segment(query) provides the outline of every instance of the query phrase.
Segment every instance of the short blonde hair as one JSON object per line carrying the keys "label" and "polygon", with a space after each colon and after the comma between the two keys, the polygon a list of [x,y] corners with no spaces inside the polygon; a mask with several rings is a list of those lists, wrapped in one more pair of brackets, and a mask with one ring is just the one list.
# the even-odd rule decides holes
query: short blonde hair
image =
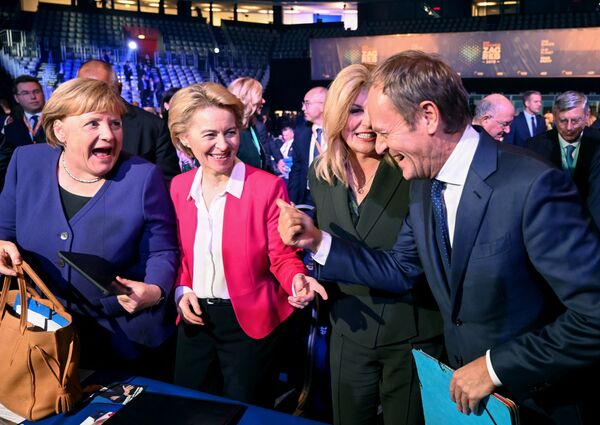
{"label": "short blonde hair", "polygon": [[102,81],[85,78],[75,78],[60,85],[45,105],[42,112],[42,125],[45,132],[48,144],[55,147],[64,145],[56,136],[54,132],[54,122],[64,119],[70,116],[76,116],[92,112],[113,113],[122,117],[126,113],[127,109],[119,94],[115,92],[111,86]]}
{"label": "short blonde hair", "polygon": [[244,111],[243,126],[244,128],[249,126],[252,118],[256,112],[258,108],[262,103],[263,89],[261,83],[254,79],[249,77],[240,77],[235,80],[228,86],[228,90],[240,99],[244,106]]}
{"label": "short blonde hair", "polygon": [[183,152],[191,158],[194,157],[192,150],[183,144],[181,139],[187,132],[192,121],[193,115],[199,110],[212,107],[228,110],[234,115],[238,129],[242,128],[244,106],[241,101],[224,87],[215,83],[207,82],[200,84],[194,84],[179,90],[171,98],[169,111],[168,126],[172,140],[177,149]]}
{"label": "short blonde hair", "polygon": [[317,158],[315,166],[316,176],[332,186],[336,178],[346,186],[349,184],[346,169],[350,149],[343,138],[342,134],[347,123],[352,105],[361,91],[367,88],[367,83],[375,66],[366,64],[353,64],[341,70],[332,83],[329,89],[324,106],[323,119],[323,129],[327,139],[327,150]]}

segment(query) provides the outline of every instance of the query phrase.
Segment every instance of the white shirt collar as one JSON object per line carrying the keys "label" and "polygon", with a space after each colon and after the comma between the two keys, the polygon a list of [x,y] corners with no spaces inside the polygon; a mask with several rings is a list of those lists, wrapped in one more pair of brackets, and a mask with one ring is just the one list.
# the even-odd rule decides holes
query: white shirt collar
{"label": "white shirt collar", "polygon": [[[228,193],[237,198],[240,199],[244,188],[245,170],[245,166],[243,162],[237,159],[236,161],[226,186],[224,193]],[[197,202],[202,199],[203,194],[202,189],[202,168],[199,167],[196,173],[187,198],[189,200],[190,198]]]}
{"label": "white shirt collar", "polygon": [[465,184],[470,166],[479,142],[480,134],[474,128],[469,125],[465,130],[456,146],[438,174],[435,178],[438,180],[448,184],[461,186]]}
{"label": "white shirt collar", "polygon": [[571,145],[575,147],[576,148],[578,147],[581,141],[582,136],[583,134],[583,130],[580,135],[577,139],[576,141],[570,143],[565,140],[564,139],[560,134],[560,133],[557,132],[560,145],[563,150],[567,147],[565,146]]}
{"label": "white shirt collar", "polygon": [[530,120],[531,122],[531,117],[536,117],[536,115],[530,113],[525,110],[523,110],[524,115],[529,123]]}
{"label": "white shirt collar", "polygon": [[29,113],[24,111],[25,116],[28,121],[30,122],[32,116],[37,115],[38,117],[38,121],[41,116],[41,112],[35,113]]}

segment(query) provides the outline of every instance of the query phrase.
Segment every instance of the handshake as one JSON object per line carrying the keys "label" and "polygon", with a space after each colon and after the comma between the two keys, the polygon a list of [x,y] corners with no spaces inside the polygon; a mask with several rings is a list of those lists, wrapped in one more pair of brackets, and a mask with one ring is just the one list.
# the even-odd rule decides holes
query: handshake
{"label": "handshake", "polygon": [[[288,203],[281,199],[277,199],[277,205],[280,209],[280,213],[278,223],[278,231],[282,240],[286,245],[315,252],[316,252],[320,244],[322,235],[321,231],[315,226],[312,220],[309,216],[298,209],[292,204]],[[294,291],[294,296],[288,297],[288,302],[293,306],[297,308],[303,308],[311,302],[314,298],[315,293],[319,293],[324,300],[329,299],[325,290],[314,278],[301,275],[297,275],[294,279],[293,285]]]}
{"label": "handshake", "polygon": [[310,251],[314,253],[318,250],[322,237],[322,232],[314,224],[312,218],[297,208],[292,203],[288,203],[279,198],[276,202],[280,209],[280,213],[278,223],[278,229],[281,239],[286,245]]}

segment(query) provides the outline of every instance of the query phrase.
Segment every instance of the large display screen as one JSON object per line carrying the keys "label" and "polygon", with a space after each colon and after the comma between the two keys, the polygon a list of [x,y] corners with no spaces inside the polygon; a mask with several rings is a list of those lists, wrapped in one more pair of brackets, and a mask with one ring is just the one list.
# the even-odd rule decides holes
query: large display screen
{"label": "large display screen", "polygon": [[496,78],[593,77],[600,77],[600,27],[593,28],[482,32],[419,34],[402,34],[378,36],[314,39],[310,41],[312,80],[330,80],[345,66],[355,63],[380,63],[392,55],[405,50],[419,50],[440,55],[464,78]]}

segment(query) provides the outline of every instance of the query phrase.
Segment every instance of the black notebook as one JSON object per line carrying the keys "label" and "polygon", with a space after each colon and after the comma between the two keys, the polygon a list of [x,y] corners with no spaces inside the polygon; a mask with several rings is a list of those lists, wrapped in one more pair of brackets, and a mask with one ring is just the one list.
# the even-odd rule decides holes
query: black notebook
{"label": "black notebook", "polygon": [[107,260],[97,255],[73,252],[59,251],[58,253],[59,257],[72,267],[100,290],[105,295],[113,295],[130,294],[132,290],[116,281],[117,272],[113,264]]}
{"label": "black notebook", "polygon": [[109,419],[105,423],[110,425],[153,424],[202,425],[222,425],[237,424],[245,411],[246,407],[242,405],[161,394],[144,391],[120,409]]}

